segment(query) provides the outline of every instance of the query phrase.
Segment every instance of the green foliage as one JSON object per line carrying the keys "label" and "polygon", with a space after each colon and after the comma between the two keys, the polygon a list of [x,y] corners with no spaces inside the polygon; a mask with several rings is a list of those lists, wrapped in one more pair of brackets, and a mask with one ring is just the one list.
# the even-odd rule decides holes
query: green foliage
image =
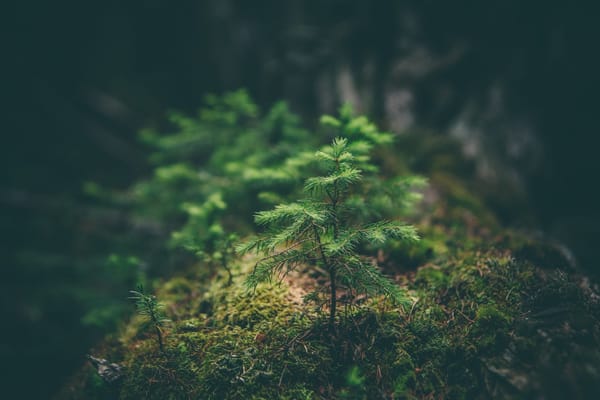
{"label": "green foliage", "polygon": [[[368,224],[351,218],[355,210],[355,202],[348,202],[351,193],[360,193],[363,174],[373,173],[378,170],[369,162],[368,154],[360,153],[365,146],[359,146],[345,138],[335,138],[331,144],[316,152],[315,157],[325,174],[308,178],[304,186],[305,198],[297,202],[277,205],[273,210],[256,213],[255,222],[268,228],[266,233],[240,246],[240,253],[255,251],[264,255],[257,263],[247,282],[248,287],[254,288],[261,282],[270,281],[274,275],[280,279],[301,265],[313,265],[324,270],[329,277],[329,295],[330,327],[334,326],[338,289],[343,289],[352,297],[362,294],[370,296],[383,294],[396,302],[405,299],[398,287],[383,276],[371,258],[360,255],[357,248],[361,242],[379,246],[394,237],[407,241],[417,241],[418,237],[414,228],[394,221],[378,221]],[[367,125],[365,137],[381,142],[385,141]],[[317,287],[316,291],[310,295],[310,299],[318,299],[320,294],[327,290],[323,287]],[[351,151],[352,147],[360,150],[357,157]],[[372,198],[367,197],[363,203],[368,204]]]}
{"label": "green foliage", "polygon": [[195,254],[213,271],[217,266],[226,270],[231,282],[231,264],[236,234],[246,232],[250,227],[250,216],[269,195],[282,196],[294,189],[294,170],[279,168],[286,160],[311,144],[309,133],[300,127],[299,120],[282,101],[276,104],[263,116],[246,91],[241,90],[220,96],[207,96],[205,104],[196,117],[187,117],[174,112],[169,118],[176,131],[167,135],[145,130],[142,135],[143,140],[154,149],[152,160],[155,165],[154,174],[150,179],[136,185],[132,191],[136,212],[147,217],[154,216],[172,232],[169,242],[171,247],[182,247]]}
{"label": "green foliage", "polygon": [[[234,261],[234,243],[238,235],[246,235],[252,228],[252,214],[258,209],[284,198],[298,187],[299,169],[304,163],[298,155],[308,148],[314,148],[316,138],[301,127],[300,119],[292,113],[284,102],[279,102],[264,112],[255,104],[246,91],[238,90],[221,96],[209,95],[196,115],[189,116],[174,112],[169,115],[169,123],[165,128],[144,130],[139,136],[151,151],[149,176],[123,191],[106,190],[96,183],[87,183],[84,188],[88,195],[94,197],[99,205],[119,209],[119,236],[111,232],[105,246],[115,253],[135,256],[149,278],[170,274],[190,264],[190,256],[184,252],[174,252],[174,248],[182,248],[198,256],[202,267],[209,275],[223,269],[231,280],[231,265]],[[119,310],[110,298],[96,303],[98,308],[89,312],[84,319],[85,324],[97,326],[113,326]],[[127,260],[122,261],[123,266],[107,276],[107,287],[131,287],[142,281],[123,274]]]}
{"label": "green foliage", "polygon": [[365,376],[361,373],[360,369],[357,365],[353,365],[347,373],[346,378],[346,384],[349,388],[345,388],[340,391],[340,398],[345,399],[353,399],[357,400],[361,399],[368,399],[365,388]]}
{"label": "green foliage", "polygon": [[188,221],[181,229],[172,233],[170,243],[174,247],[182,247],[189,251],[194,253],[214,271],[218,267],[222,267],[228,274],[228,283],[232,282],[231,262],[235,255],[233,244],[237,241],[237,235],[233,233],[227,233],[220,221],[227,206],[223,201],[221,192],[215,192],[202,204],[183,203],[182,207],[188,215]]}
{"label": "green foliage", "polygon": [[374,123],[364,116],[355,116],[352,108],[348,103],[339,109],[339,117],[326,115],[321,118],[321,123],[337,135],[348,139],[348,150],[353,156],[354,167],[363,172],[359,190],[349,194],[347,201],[353,208],[355,217],[367,220],[386,218],[394,218],[400,215],[407,215],[413,213],[415,205],[421,200],[422,196],[419,190],[426,186],[427,182],[425,178],[415,175],[398,176],[392,172],[389,176],[383,173],[381,166],[371,161],[371,154],[394,143],[394,136],[386,132],[380,132]]}
{"label": "green foliage", "polygon": [[163,338],[163,327],[169,322],[164,313],[164,305],[157,300],[156,296],[152,295],[147,295],[145,294],[142,286],[139,286],[137,291],[130,291],[131,296],[129,298],[135,301],[138,314],[142,316],[155,332],[158,344],[161,351],[164,351]]}
{"label": "green foliage", "polygon": [[[277,166],[285,159],[310,145],[312,140],[306,131],[300,127],[299,120],[283,102],[277,103],[263,116],[246,91],[240,90],[220,96],[208,96],[205,100],[206,106],[200,110],[197,117],[193,118],[174,113],[169,117],[176,131],[166,135],[148,131],[142,134],[143,140],[155,150],[152,159],[156,165],[154,177],[150,180],[137,185],[135,192],[140,204],[146,206],[145,211],[165,217],[181,216],[183,203],[201,204],[218,192],[226,205],[237,204],[228,209],[244,220],[257,205],[256,198],[259,191],[270,189],[283,189],[278,186],[281,180],[287,181],[287,175],[283,176],[269,168]],[[246,196],[245,207],[241,207],[235,201]]]}
{"label": "green foliage", "polygon": [[[144,135],[154,150],[152,176],[118,198],[121,204],[129,203],[136,214],[132,226],[156,226],[157,240],[178,267],[193,266],[156,285],[156,295],[167,305],[172,322],[167,345],[163,348],[164,310],[156,298],[139,291],[132,292],[152,337],[140,330],[138,317],[95,352],[124,366],[127,374],[111,396],[126,399],[149,398],[257,399],[474,398],[530,398],[546,396],[543,386],[564,390],[575,378],[588,387],[597,381],[599,317],[597,297],[579,281],[549,270],[557,265],[556,254],[500,228],[474,192],[448,170],[453,163],[444,147],[435,151],[433,163],[403,136],[389,149],[393,136],[379,130],[366,117],[355,116],[347,105],[336,115],[321,118],[325,145],[310,137],[282,102],[263,115],[243,91],[207,99],[207,106],[195,117],[173,116],[174,133]],[[162,264],[165,258],[131,250],[121,235],[115,249],[105,272],[131,284],[142,277],[145,263]],[[107,387],[88,369],[71,398],[99,398],[106,395]],[[415,164],[431,177],[433,202],[416,207],[424,179],[409,174]],[[240,250],[261,254],[239,258],[233,252],[237,234],[245,236],[255,230],[259,235],[241,245]],[[98,325],[116,311],[107,306],[104,313],[89,314],[88,323]],[[416,229],[397,221],[416,211],[412,219],[426,239],[416,242]],[[177,260],[173,247],[183,248],[200,257],[202,267],[188,256]],[[89,184],[87,190],[107,200],[111,194]],[[330,321],[321,318],[319,309],[329,303]],[[337,302],[348,306],[342,310],[344,318],[335,318]],[[412,307],[403,307],[387,299],[402,302],[410,297]],[[315,309],[302,305],[302,297],[317,304]],[[213,271],[229,272],[226,283]],[[382,272],[396,275],[389,281]],[[145,242],[141,249],[154,250]],[[330,335],[335,321],[336,335]]]}

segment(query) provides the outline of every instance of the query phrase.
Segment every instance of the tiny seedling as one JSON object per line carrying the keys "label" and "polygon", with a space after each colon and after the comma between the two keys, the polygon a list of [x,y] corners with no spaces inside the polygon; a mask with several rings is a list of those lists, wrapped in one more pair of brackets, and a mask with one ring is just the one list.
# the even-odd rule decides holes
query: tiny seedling
{"label": "tiny seedling", "polygon": [[157,341],[161,352],[164,352],[163,337],[163,327],[169,322],[164,313],[164,305],[157,300],[156,296],[145,294],[142,286],[140,285],[137,290],[131,290],[129,299],[134,300],[136,304],[138,314],[144,317],[147,323],[152,326],[156,334]]}
{"label": "tiny seedling", "polygon": [[[339,289],[342,288],[349,292],[370,296],[383,295],[400,302],[406,299],[399,287],[381,274],[373,259],[359,254],[360,244],[381,245],[391,238],[415,242],[418,238],[415,227],[388,220],[365,223],[353,220],[354,202],[349,201],[353,192],[363,181],[363,171],[356,166],[368,166],[368,158],[357,159],[351,152],[349,142],[346,138],[336,138],[331,145],[315,153],[316,160],[322,163],[326,170],[325,175],[310,177],[305,182],[305,198],[297,202],[277,205],[273,210],[258,212],[255,221],[266,228],[266,232],[240,246],[239,251],[243,253],[254,251],[263,255],[246,281],[247,287],[254,288],[260,283],[270,281],[273,276],[282,277],[301,265],[312,266],[327,273],[329,287],[320,287],[309,298],[319,298],[319,292],[328,292],[330,330],[334,330]],[[363,203],[368,204],[372,201],[367,194]]]}

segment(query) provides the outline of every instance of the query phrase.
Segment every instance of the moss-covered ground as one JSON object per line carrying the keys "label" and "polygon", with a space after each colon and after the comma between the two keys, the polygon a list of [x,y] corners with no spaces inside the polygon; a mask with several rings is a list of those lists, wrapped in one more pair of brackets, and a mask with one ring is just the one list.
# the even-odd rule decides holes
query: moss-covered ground
{"label": "moss-covered ground", "polygon": [[423,240],[416,245],[393,244],[378,251],[383,271],[408,291],[413,305],[401,308],[377,298],[347,306],[340,311],[335,333],[327,330],[327,312],[302,304],[301,297],[318,277],[299,274],[277,284],[259,286],[255,292],[246,291],[242,282],[253,264],[252,258],[239,259],[233,264],[234,278],[230,286],[225,271],[209,274],[203,264],[196,264],[177,277],[155,283],[155,293],[172,321],[165,331],[165,352],[161,352],[151,329],[145,329],[137,316],[90,352],[126,367],[123,378],[115,384],[106,384],[90,364],[85,364],[57,397],[63,399],[386,399],[587,398],[600,390],[600,306],[592,285],[574,270],[560,248],[539,238],[502,228],[495,215],[460,179],[444,170],[460,170],[443,151],[428,150],[430,184],[421,210],[415,220]]}

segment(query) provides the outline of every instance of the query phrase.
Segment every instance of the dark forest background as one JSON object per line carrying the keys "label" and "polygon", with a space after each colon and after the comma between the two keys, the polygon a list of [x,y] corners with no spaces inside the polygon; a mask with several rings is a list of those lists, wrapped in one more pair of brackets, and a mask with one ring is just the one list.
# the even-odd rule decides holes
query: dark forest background
{"label": "dark forest background", "polygon": [[82,361],[86,350],[109,329],[82,324],[82,318],[101,296],[96,293],[110,293],[106,279],[95,278],[94,255],[108,251],[97,226],[119,224],[117,215],[99,212],[81,190],[85,182],[94,181],[108,187],[124,187],[147,172],[146,154],[135,138],[140,127],[162,127],[167,109],[194,113],[205,95],[245,87],[263,107],[283,98],[312,124],[321,112],[331,112],[346,100],[394,131],[432,132],[457,138],[484,181],[514,189],[529,203],[526,214],[511,211],[510,200],[497,207],[506,225],[538,231],[567,245],[581,269],[593,276],[599,276],[594,241],[600,238],[600,217],[598,206],[599,63],[600,23],[593,2],[559,1],[336,1],[134,0],[93,2],[14,2],[3,11],[2,92],[4,99],[0,153],[0,254],[1,258],[0,303],[2,326],[0,345],[2,388],[30,398],[47,398]]}

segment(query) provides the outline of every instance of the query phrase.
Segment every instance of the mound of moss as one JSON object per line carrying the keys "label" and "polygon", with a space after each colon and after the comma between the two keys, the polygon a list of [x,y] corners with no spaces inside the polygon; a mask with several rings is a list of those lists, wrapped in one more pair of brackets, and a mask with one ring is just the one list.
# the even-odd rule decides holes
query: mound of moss
{"label": "mound of moss", "polygon": [[[175,257],[184,265],[170,278],[156,278],[151,286],[170,322],[163,330],[164,350],[160,349],[154,330],[136,315],[89,353],[121,367],[120,379],[108,383],[88,361],[58,394],[57,399],[383,399],[592,398],[600,389],[600,305],[596,286],[575,271],[565,251],[552,242],[504,228],[485,199],[493,192],[483,193],[465,182],[474,182],[474,167],[462,158],[455,143],[440,136],[403,136],[392,146],[376,149],[381,180],[370,180],[371,190],[385,191],[386,178],[416,173],[429,177],[429,186],[422,192],[424,200],[415,208],[410,196],[393,211],[417,226],[422,240],[414,244],[398,241],[365,250],[375,255],[382,272],[408,293],[409,306],[399,306],[384,298],[359,298],[341,304],[334,330],[329,328],[328,311],[303,302],[303,297],[321,283],[318,269],[306,267],[273,284],[260,283],[253,291],[243,284],[257,259],[233,256],[228,233],[247,234],[252,212],[298,193],[298,183],[308,169],[306,132],[300,129],[296,118],[279,104],[262,120],[243,91],[219,99],[212,99],[212,108],[202,111],[200,121],[176,118],[182,132],[172,136],[146,136],[162,150],[154,157],[161,162],[186,159],[190,164],[174,175],[164,173],[166,166],[160,163],[153,178],[135,187],[140,215],[153,215],[163,224],[180,226],[173,236],[163,239],[172,246],[180,245],[200,257]],[[348,109],[342,109],[340,119],[325,118],[330,125],[368,138],[379,134],[365,117],[353,117]],[[192,166],[197,159],[205,160],[206,144],[218,128],[240,145],[214,143],[209,162]],[[165,259],[148,260],[158,266]]]}
{"label": "mound of moss", "polygon": [[[278,285],[262,285],[254,292],[247,291],[242,283],[254,260],[245,259],[234,266],[234,282],[229,286],[225,274],[207,279],[191,275],[173,278],[157,285],[156,293],[172,322],[165,334],[165,351],[161,353],[151,331],[144,328],[136,316],[116,335],[108,339],[93,353],[125,367],[125,374],[117,384],[105,384],[91,365],[86,365],[58,398],[187,399],[256,399],[279,398],[285,399],[514,398],[562,398],[573,394],[583,396],[600,389],[600,309],[597,297],[581,277],[564,269],[564,261],[550,245],[513,233],[482,226],[469,209],[438,201],[420,226],[425,238],[416,249],[391,248],[384,266],[408,292],[413,300],[411,308],[399,308],[379,298],[343,310],[335,334],[329,333],[325,314],[302,304],[295,293],[304,290],[293,278]],[[414,260],[418,267],[405,269],[395,260]],[[539,264],[540,252],[550,247],[544,263]]]}

